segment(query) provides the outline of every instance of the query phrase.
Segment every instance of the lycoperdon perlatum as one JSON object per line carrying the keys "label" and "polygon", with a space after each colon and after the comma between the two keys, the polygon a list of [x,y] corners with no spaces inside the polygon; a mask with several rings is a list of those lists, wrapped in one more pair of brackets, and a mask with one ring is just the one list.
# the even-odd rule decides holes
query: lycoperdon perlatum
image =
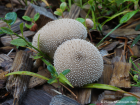
{"label": "lycoperdon perlatum", "polygon": [[87,40],[77,39],[73,39],[65,42],[58,47],[54,55],[54,66],[56,69],[58,73],[64,72],[62,71],[68,69],[72,70],[66,75],[67,78],[73,86],[77,86],[79,87],[84,85],[87,84],[91,83],[98,80],[101,76],[103,71],[103,60],[101,55],[97,48],[92,44],[91,43],[86,41]]}
{"label": "lycoperdon perlatum", "polygon": [[37,49],[38,47],[37,45],[38,41],[38,37],[40,34],[39,41],[39,47],[41,51],[48,54],[52,57],[53,57],[54,53],[58,46],[62,44],[64,42],[68,40],[75,39],[86,39],[87,35],[87,31],[84,25],[76,20],[72,19],[57,19],[59,20],[52,21],[48,23],[44,26],[37,32],[33,38],[32,45],[36,47]]}

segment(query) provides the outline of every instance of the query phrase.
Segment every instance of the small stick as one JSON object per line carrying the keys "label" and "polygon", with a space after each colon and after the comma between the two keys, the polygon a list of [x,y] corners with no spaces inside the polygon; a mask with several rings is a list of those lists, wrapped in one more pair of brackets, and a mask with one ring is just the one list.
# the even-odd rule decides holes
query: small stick
{"label": "small stick", "polygon": [[9,53],[6,55],[9,56],[10,54],[14,49],[15,48],[11,49]]}
{"label": "small stick", "polygon": [[124,51],[124,55],[125,55],[126,45],[127,47],[128,38],[122,37],[117,37],[115,38],[125,39]]}
{"label": "small stick", "polygon": [[77,99],[77,97],[71,90],[61,83],[60,82],[61,85],[67,89],[67,90],[71,92],[73,96]]}
{"label": "small stick", "polygon": [[127,45],[128,49],[129,48],[131,55],[134,55],[134,53],[130,47],[130,46]]}
{"label": "small stick", "polygon": [[135,62],[140,59],[140,58],[137,59],[132,62]]}
{"label": "small stick", "polygon": [[115,54],[115,52],[109,54],[108,55],[104,55],[103,57]]}
{"label": "small stick", "polygon": [[89,29],[87,29],[89,35],[91,40],[91,42],[93,42],[92,37],[89,31]]}

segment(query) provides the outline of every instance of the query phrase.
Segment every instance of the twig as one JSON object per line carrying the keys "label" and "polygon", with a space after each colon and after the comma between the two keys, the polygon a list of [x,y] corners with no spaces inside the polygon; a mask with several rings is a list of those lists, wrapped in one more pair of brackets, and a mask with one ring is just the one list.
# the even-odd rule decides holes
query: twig
{"label": "twig", "polygon": [[127,45],[127,47],[128,47],[131,54],[132,55],[134,55],[134,53],[130,47],[130,46]]}
{"label": "twig", "polygon": [[128,38],[124,37],[117,37],[115,38],[125,39],[124,51],[124,55],[125,55],[126,45],[127,47]]}
{"label": "twig", "polygon": [[77,99],[77,97],[71,90],[61,83],[59,84],[66,88],[69,92],[71,92],[73,96]]}
{"label": "twig", "polygon": [[8,57],[9,55],[14,49],[15,48],[11,49],[10,51],[7,55]]}
{"label": "twig", "polygon": [[135,62],[140,59],[140,58],[137,59],[132,62]]}
{"label": "twig", "polygon": [[91,40],[91,42],[93,42],[91,34],[89,31],[89,29],[87,29],[89,35]]}
{"label": "twig", "polygon": [[114,52],[107,55],[104,55],[103,57],[115,54],[117,52]]}
{"label": "twig", "polygon": [[23,37],[21,36],[16,33],[13,34],[15,35],[22,39],[30,46],[40,53],[42,55],[48,59],[52,64],[53,61],[51,57],[50,59],[50,57],[45,55],[42,51],[39,50],[30,43]]}

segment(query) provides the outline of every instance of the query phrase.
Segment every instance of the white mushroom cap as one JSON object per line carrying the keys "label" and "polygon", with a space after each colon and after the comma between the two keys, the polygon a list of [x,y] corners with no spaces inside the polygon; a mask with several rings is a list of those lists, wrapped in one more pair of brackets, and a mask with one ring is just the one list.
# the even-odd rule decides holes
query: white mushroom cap
{"label": "white mushroom cap", "polygon": [[79,87],[89,83],[91,83],[98,80],[101,76],[103,71],[103,60],[101,55],[97,48],[92,44],[91,43],[84,40],[78,39],[73,39],[65,42],[58,47],[54,55],[54,66],[56,69],[58,73],[60,73],[65,70],[68,69],[72,70],[66,76],[67,78],[73,86],[79,86]]}
{"label": "white mushroom cap", "polygon": [[39,33],[40,34],[39,43],[40,50],[45,53],[47,53],[51,56],[53,57],[54,53],[58,46],[64,42],[64,41],[72,39],[86,39],[87,35],[87,32],[85,26],[81,23],[73,19],[57,19],[59,20],[52,21],[48,23],[42,28],[37,32],[33,38],[33,40],[32,45],[36,47],[37,47],[38,37]]}
{"label": "white mushroom cap", "polygon": [[86,24],[87,28],[92,28],[94,24],[92,20],[88,18],[86,20]]}

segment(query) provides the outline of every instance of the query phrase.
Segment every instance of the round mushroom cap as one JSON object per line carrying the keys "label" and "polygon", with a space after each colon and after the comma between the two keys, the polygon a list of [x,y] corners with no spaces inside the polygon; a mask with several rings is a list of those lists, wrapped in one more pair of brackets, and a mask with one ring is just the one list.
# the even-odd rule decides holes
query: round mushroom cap
{"label": "round mushroom cap", "polygon": [[88,18],[86,20],[86,24],[87,28],[92,28],[94,24],[92,20]]}
{"label": "round mushroom cap", "polygon": [[67,69],[68,69],[72,70],[66,75],[67,78],[73,86],[77,86],[79,87],[84,85],[87,84],[91,83],[98,80],[101,76],[103,71],[103,60],[101,55],[97,48],[92,44],[91,43],[81,39],[73,39],[65,42],[58,47],[54,55],[54,67],[55,67],[57,72],[60,73]]}
{"label": "round mushroom cap", "polygon": [[44,26],[37,32],[33,38],[32,45],[38,48],[37,46],[38,38],[38,37],[40,33],[39,42],[39,47],[41,51],[48,54],[52,57],[53,57],[54,53],[58,46],[64,42],[64,41],[74,39],[86,39],[87,35],[87,31],[84,25],[76,20],[72,19],[57,19],[59,20],[52,21],[48,23]]}

